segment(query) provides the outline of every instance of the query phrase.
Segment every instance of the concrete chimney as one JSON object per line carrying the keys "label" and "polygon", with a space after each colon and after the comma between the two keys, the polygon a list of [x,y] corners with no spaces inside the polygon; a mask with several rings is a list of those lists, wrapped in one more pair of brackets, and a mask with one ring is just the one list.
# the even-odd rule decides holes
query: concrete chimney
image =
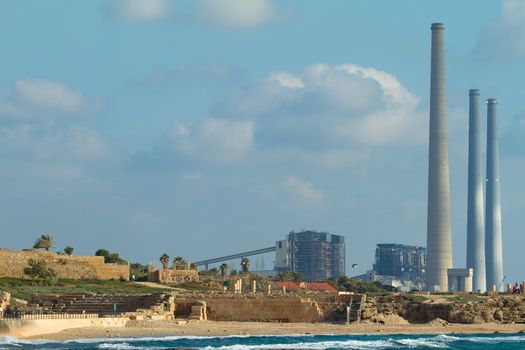
{"label": "concrete chimney", "polygon": [[504,292],[502,249],[501,209],[500,190],[499,161],[499,152],[496,109],[497,105],[496,99],[492,98],[487,100],[487,150],[486,173],[486,215],[485,230],[486,238],[485,242],[486,254],[487,289],[492,291],[492,286],[496,286],[497,291]]}
{"label": "concrete chimney", "polygon": [[473,291],[486,292],[485,252],[485,228],[483,200],[483,184],[481,158],[480,109],[480,97],[479,90],[470,90],[469,95],[469,139],[468,162],[468,192],[467,215],[467,258],[466,267],[473,269]]}
{"label": "concrete chimney", "polygon": [[429,153],[428,184],[427,237],[427,260],[426,283],[427,289],[433,291],[446,291],[448,287],[447,269],[452,268],[451,229],[449,177],[448,158],[448,141],[445,84],[444,33],[444,25],[440,23],[434,23],[431,28],[432,32],[431,65],[430,106]]}

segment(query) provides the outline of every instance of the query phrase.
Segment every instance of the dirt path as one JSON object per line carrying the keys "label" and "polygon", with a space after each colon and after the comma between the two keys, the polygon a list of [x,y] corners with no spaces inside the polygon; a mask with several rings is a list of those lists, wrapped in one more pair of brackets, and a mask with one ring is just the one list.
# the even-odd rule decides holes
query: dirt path
{"label": "dirt path", "polygon": [[163,289],[176,290],[181,290],[181,289],[173,287],[172,287],[158,283],[150,282],[132,282],[132,283],[143,286],[153,288]]}

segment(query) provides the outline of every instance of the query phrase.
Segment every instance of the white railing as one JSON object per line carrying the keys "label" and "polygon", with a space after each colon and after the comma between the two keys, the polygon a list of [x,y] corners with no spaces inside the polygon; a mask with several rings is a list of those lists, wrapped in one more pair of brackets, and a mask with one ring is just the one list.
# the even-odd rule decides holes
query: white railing
{"label": "white railing", "polygon": [[99,318],[98,314],[94,313],[69,313],[47,314],[40,313],[28,314],[20,313],[18,314],[12,314],[4,315],[4,319],[10,319],[31,320],[54,319],[90,319]]}

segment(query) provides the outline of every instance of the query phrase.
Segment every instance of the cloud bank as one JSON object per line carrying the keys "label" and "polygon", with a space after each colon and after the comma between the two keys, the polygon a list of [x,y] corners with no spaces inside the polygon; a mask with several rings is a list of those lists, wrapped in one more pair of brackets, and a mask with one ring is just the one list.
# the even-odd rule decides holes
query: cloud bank
{"label": "cloud bank", "polygon": [[233,94],[229,100],[215,107],[218,114],[239,119],[244,118],[255,121],[261,132],[262,141],[266,140],[267,144],[285,144],[299,146],[306,143],[319,148],[347,147],[352,144],[374,146],[390,144],[417,144],[423,142],[420,131],[425,125],[425,120],[418,109],[419,99],[401,84],[394,75],[374,68],[366,68],[351,64],[332,66],[324,64],[317,64],[307,67],[298,74],[287,72],[279,72],[271,74],[265,79]]}
{"label": "cloud bank", "polygon": [[491,59],[498,58],[517,58],[525,56],[525,28],[523,24],[525,21],[525,2],[521,0],[502,0],[502,12],[501,17],[485,24],[481,29],[475,48],[475,53],[482,57]]}
{"label": "cloud bank", "polygon": [[104,7],[105,14],[107,18],[138,22],[152,22],[163,21],[169,18],[171,11],[169,0],[111,0],[106,3]]}
{"label": "cloud bank", "polygon": [[194,0],[184,6],[167,0],[109,0],[103,8],[106,18],[134,22],[162,22],[167,20],[178,22],[191,23],[233,29],[252,28],[270,23],[287,16],[286,12],[278,8],[273,0]]}
{"label": "cloud bank", "polygon": [[73,89],[60,82],[38,79],[19,79],[8,92],[4,92],[0,91],[0,115],[16,117],[55,115],[69,116],[97,112],[104,108],[104,102],[100,99],[92,99],[81,92]]}

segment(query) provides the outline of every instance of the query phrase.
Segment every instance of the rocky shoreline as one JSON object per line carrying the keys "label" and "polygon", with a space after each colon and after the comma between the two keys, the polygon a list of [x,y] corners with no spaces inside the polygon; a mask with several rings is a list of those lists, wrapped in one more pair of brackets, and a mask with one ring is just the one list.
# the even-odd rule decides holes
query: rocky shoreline
{"label": "rocky shoreline", "polygon": [[513,324],[525,323],[525,298],[521,295],[487,295],[481,296],[469,294],[461,295],[439,295],[425,296],[405,294],[393,294],[380,297],[368,298],[362,313],[362,319],[378,323],[393,323],[393,318],[398,317],[397,322],[414,323],[427,323],[438,319],[448,323],[467,324],[482,324],[486,323]]}

